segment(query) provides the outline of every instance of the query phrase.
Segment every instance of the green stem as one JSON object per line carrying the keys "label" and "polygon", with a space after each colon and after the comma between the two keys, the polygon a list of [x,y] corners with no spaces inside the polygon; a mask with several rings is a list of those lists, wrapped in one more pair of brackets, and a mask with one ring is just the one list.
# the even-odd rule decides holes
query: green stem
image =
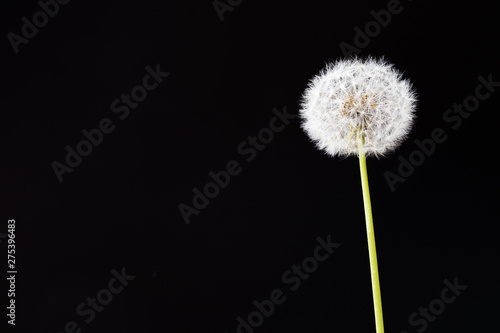
{"label": "green stem", "polygon": [[382,306],[377,259],[373,221],[370,197],[368,181],[368,177],[364,149],[363,137],[358,136],[358,146],[360,169],[365,214],[367,234],[369,254],[371,273],[372,290],[374,306],[376,330],[377,333],[384,333]]}

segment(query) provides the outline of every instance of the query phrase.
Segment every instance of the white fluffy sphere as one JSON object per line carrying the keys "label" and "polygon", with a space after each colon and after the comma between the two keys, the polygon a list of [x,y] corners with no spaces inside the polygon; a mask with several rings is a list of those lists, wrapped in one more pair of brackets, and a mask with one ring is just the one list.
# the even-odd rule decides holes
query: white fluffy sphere
{"label": "white fluffy sphere", "polygon": [[333,156],[346,156],[358,154],[357,135],[362,135],[364,152],[368,156],[382,156],[398,147],[408,134],[414,121],[417,98],[410,82],[402,77],[401,73],[383,59],[370,58],[364,59],[356,58],[329,63],[322,71],[311,80],[302,98],[300,114],[302,121],[301,126],[318,148]]}

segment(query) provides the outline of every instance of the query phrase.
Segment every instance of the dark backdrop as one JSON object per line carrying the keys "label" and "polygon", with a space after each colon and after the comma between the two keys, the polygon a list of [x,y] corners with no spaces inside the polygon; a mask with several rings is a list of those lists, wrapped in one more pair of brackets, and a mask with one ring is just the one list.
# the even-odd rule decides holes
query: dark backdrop
{"label": "dark backdrop", "polygon": [[[419,97],[416,121],[408,139],[391,156],[368,159],[386,332],[469,332],[496,328],[500,286],[498,282],[498,185],[497,168],[499,92],[494,83],[479,89],[480,77],[499,83],[498,15],[491,2],[449,2],[437,6],[435,1],[403,0],[396,7],[392,1],[220,1],[220,17],[212,1],[70,1],[44,23],[44,14],[37,15],[40,27],[15,48],[9,38],[22,38],[23,16],[30,22],[41,7],[36,1],[3,1],[0,9],[1,39],[1,226],[2,276],[7,276],[7,220],[16,219],[16,326],[6,325],[8,283],[3,284],[2,322],[11,332],[66,332],[123,332],[375,332],[365,225],[357,158],[330,158],[314,147],[294,117],[268,143],[251,153],[249,139],[268,127],[276,113],[298,114],[300,99],[308,81],[328,62],[345,57],[340,43],[350,44],[360,56],[383,56],[412,81]],[[229,165],[237,172],[209,203],[185,221],[178,205],[193,205],[194,192],[212,181],[210,172],[218,173]],[[93,131],[107,117],[113,132],[95,136],[91,152],[58,179],[53,165],[66,165],[67,146],[74,150],[85,137],[81,130]],[[113,112],[112,103],[142,84],[148,67],[162,72],[158,85],[125,117],[125,111]],[[443,119],[447,110],[466,101],[474,105],[476,89],[487,96],[469,115]],[[318,238],[335,243],[335,250],[323,263],[310,259],[318,245]],[[436,128],[441,128],[447,139],[423,155],[414,140],[429,142]],[[129,281],[113,295],[108,288],[118,289],[113,272],[127,274]],[[288,270],[303,263],[312,272],[299,278]],[[97,295],[106,304],[93,310],[86,302]],[[391,190],[387,173],[401,177]],[[448,291],[446,281],[462,286],[462,290]],[[238,317],[258,327],[239,327]],[[385,27],[375,23],[373,13],[381,15]],[[368,26],[371,37],[355,37]],[[276,301],[272,314],[268,301],[273,293]],[[254,301],[266,307],[259,316]],[[411,156],[417,167],[403,166]],[[388,5],[395,13],[383,16]]]}

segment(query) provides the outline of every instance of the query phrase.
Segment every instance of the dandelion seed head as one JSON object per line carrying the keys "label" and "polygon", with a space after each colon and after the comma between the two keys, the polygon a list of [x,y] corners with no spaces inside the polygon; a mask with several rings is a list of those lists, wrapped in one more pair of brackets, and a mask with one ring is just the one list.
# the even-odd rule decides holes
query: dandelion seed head
{"label": "dandelion seed head", "polygon": [[397,148],[407,136],[414,122],[417,99],[416,93],[407,79],[403,79],[402,74],[390,64],[383,59],[368,58],[364,59],[356,58],[337,61],[329,64],[317,75],[313,77],[303,95],[299,114],[302,121],[301,126],[318,148],[333,156],[346,156],[358,154],[357,136],[361,136],[363,140],[363,149],[367,156],[383,156]]}

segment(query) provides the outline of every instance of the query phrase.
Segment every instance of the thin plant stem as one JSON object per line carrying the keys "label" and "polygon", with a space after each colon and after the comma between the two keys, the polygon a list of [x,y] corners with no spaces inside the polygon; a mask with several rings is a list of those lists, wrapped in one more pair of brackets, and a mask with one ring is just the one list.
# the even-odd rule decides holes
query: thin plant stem
{"label": "thin plant stem", "polygon": [[372,290],[373,296],[376,330],[377,333],[384,333],[383,319],[381,295],[379,280],[379,276],[374,231],[373,220],[368,181],[368,177],[366,163],[366,159],[364,151],[364,141],[361,135],[358,135],[358,146],[360,169],[365,214],[367,235],[369,254],[371,273]]}

